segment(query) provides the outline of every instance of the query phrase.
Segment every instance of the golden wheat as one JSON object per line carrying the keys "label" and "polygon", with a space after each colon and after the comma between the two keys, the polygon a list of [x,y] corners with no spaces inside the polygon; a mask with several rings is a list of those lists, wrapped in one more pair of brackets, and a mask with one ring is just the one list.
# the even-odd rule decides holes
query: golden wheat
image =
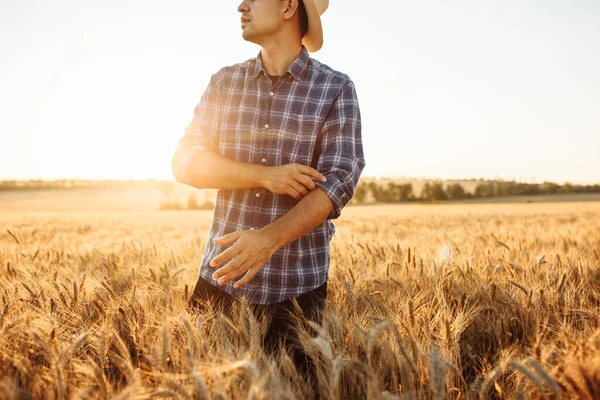
{"label": "golden wheat", "polygon": [[[472,398],[600,398],[600,202],[553,204],[452,205],[347,207],[338,221],[332,247],[327,303],[321,326],[308,320],[297,325],[300,344],[315,363],[322,398],[442,399]],[[204,313],[192,312],[185,307],[195,283],[211,220],[208,212],[83,213],[11,213],[1,213],[0,250],[0,399],[37,398],[134,399],[157,398],[232,399],[304,398],[307,388],[287,350],[282,348],[271,357],[266,355],[261,344],[267,328],[266,318],[256,318],[246,303],[235,304],[228,317],[210,305]],[[298,322],[298,312],[290,318]]]}

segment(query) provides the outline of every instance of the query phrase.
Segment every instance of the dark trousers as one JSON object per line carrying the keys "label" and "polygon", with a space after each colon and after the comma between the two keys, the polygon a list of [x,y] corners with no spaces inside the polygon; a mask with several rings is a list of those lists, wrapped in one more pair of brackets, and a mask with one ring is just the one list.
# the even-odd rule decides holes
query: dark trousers
{"label": "dark trousers", "polygon": [[[259,304],[249,304],[257,319],[264,317],[268,313],[271,317],[264,339],[264,350],[272,356],[280,343],[292,352],[295,366],[302,375],[308,378],[315,398],[319,398],[318,386],[315,368],[312,359],[304,353],[298,345],[298,336],[292,328],[293,321],[290,317],[290,312],[294,312],[294,306],[292,300],[286,300],[278,303],[265,305]],[[210,301],[222,310],[226,312],[237,299],[222,290],[199,277],[193,293],[189,300],[189,308],[194,309],[205,310],[206,302]],[[295,299],[303,313],[303,317],[320,325],[322,321],[322,315],[325,305],[327,293],[327,281],[322,285],[299,296]]]}

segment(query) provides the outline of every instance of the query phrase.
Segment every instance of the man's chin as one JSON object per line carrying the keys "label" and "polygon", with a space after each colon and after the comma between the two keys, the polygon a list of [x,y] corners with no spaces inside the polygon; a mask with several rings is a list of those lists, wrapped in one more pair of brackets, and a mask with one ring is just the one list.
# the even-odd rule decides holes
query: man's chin
{"label": "man's chin", "polygon": [[242,31],[242,38],[246,41],[257,44],[255,35],[253,35],[250,33],[246,31]]}

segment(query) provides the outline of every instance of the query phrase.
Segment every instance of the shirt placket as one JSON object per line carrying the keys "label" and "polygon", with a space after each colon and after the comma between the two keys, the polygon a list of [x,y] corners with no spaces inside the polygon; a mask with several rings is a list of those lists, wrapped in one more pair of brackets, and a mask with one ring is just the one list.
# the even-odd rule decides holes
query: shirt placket
{"label": "shirt placket", "polygon": [[[259,96],[261,96],[260,104],[266,104],[264,110],[261,110],[259,122],[261,127],[260,130],[262,137],[259,141],[260,145],[260,150],[254,157],[253,162],[260,161],[261,165],[268,165],[268,161],[265,149],[266,138],[272,128],[271,114],[273,103],[275,99],[275,94],[280,84],[279,80],[273,84],[268,76],[263,75],[259,77]],[[258,212],[254,213],[253,220],[253,225],[250,229],[252,230],[260,228],[264,198],[267,189],[258,187],[254,189],[255,202]],[[266,93],[266,102],[264,97]]]}

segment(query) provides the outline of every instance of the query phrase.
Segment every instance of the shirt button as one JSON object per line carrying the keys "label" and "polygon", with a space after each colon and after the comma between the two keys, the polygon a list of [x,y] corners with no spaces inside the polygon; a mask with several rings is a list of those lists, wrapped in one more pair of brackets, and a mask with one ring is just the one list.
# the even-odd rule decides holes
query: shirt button
{"label": "shirt button", "polygon": [[266,161],[266,158],[262,158],[261,162],[262,160],[262,163],[266,163],[267,159]]}
{"label": "shirt button", "polygon": [[269,128],[269,124],[265,124],[264,127],[265,128]]}
{"label": "shirt button", "polygon": [[270,97],[271,96],[274,96],[274,92],[270,91],[272,92],[269,92]]}
{"label": "shirt button", "polygon": [[260,193],[256,193],[256,197],[260,197]]}

